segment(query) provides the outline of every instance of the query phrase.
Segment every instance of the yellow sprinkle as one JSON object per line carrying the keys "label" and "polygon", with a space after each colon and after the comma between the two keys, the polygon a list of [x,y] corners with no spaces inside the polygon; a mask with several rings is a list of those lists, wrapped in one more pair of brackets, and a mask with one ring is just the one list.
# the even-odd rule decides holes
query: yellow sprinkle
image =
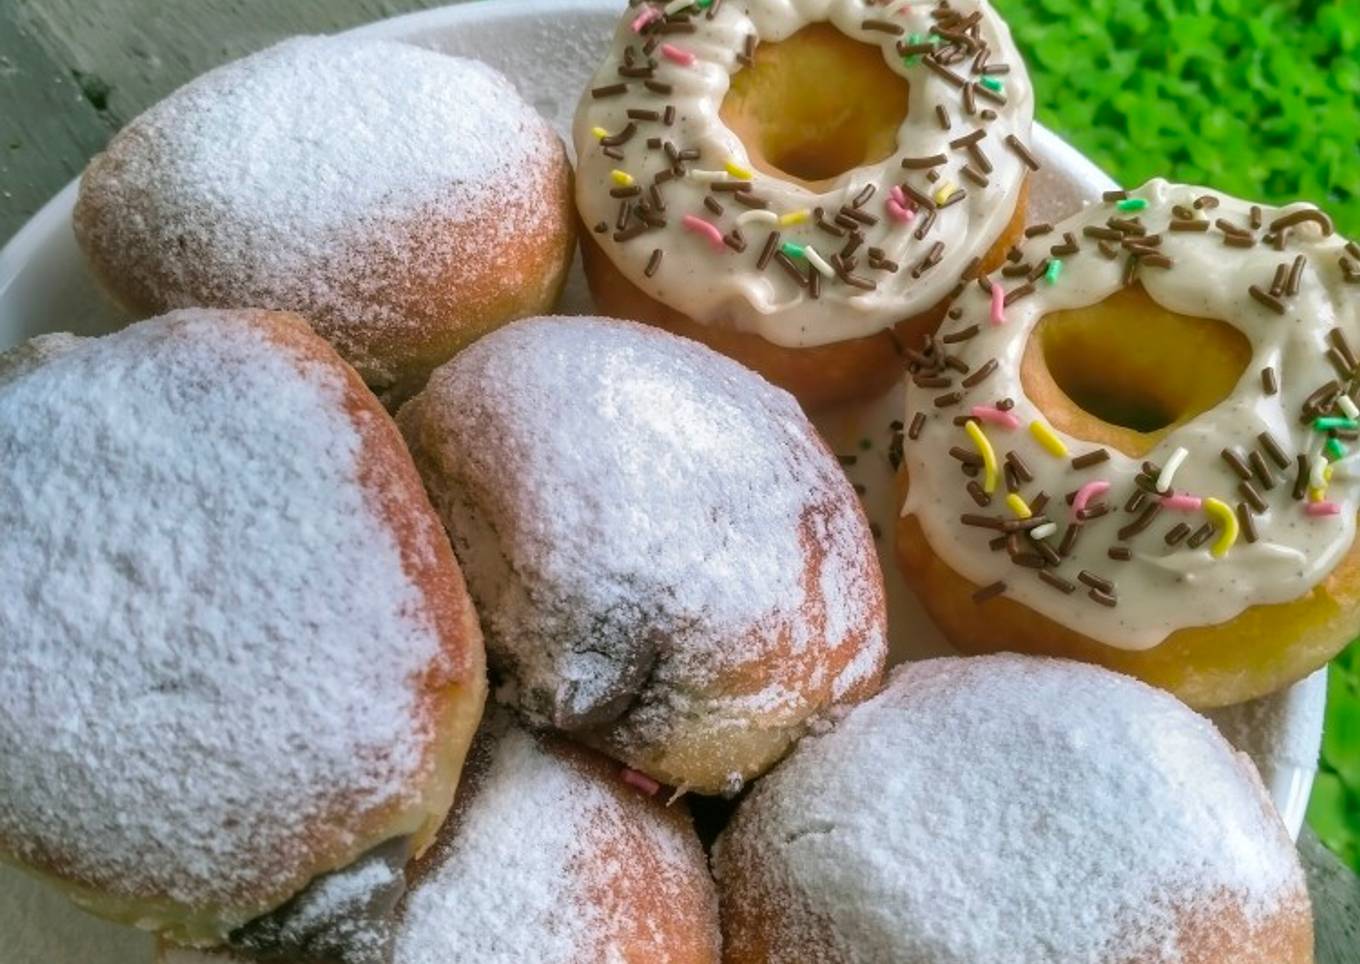
{"label": "yellow sprinkle", "polygon": [[1067,456],[1068,450],[1066,446],[1047,424],[1039,420],[1033,420],[1029,427],[1030,432],[1046,451],[1056,457],[1062,458]]}
{"label": "yellow sprinkle", "polygon": [[1007,505],[1019,519],[1027,519],[1031,517],[1033,513],[1024,499],[1017,493],[1012,492],[1008,494],[1005,501]]}
{"label": "yellow sprinkle", "polygon": [[597,126],[592,128],[592,133],[597,139],[602,139],[608,136],[608,131],[602,127]]}
{"label": "yellow sprinkle", "polygon": [[964,428],[983,460],[984,468],[983,491],[991,494],[996,488],[998,472],[995,454],[990,442],[983,431],[975,420],[969,419],[965,424]]}
{"label": "yellow sprinkle", "polygon": [[1316,502],[1320,502],[1325,500],[1325,489],[1321,488],[1310,488],[1308,493],[1309,495],[1309,501]]}
{"label": "yellow sprinkle", "polygon": [[751,180],[754,176],[752,171],[742,166],[734,159],[728,159],[725,165],[726,171],[733,177],[739,180]]}
{"label": "yellow sprinkle", "polygon": [[779,218],[779,224],[783,226],[798,224],[807,220],[809,216],[809,211],[805,209],[799,209],[783,215]]}
{"label": "yellow sprinkle", "polygon": [[1237,540],[1239,529],[1237,517],[1230,507],[1223,502],[1214,498],[1204,498],[1202,505],[1203,511],[1221,526],[1221,532],[1211,548],[1211,554],[1216,558],[1222,558]]}
{"label": "yellow sprinkle", "polygon": [[955,191],[956,187],[953,182],[946,180],[937,188],[933,195],[936,205],[942,205]]}
{"label": "yellow sprinkle", "polygon": [[633,186],[635,182],[633,177],[627,173],[621,170],[616,169],[611,171],[610,175],[614,183],[621,187],[629,187]]}
{"label": "yellow sprinkle", "polygon": [[1323,468],[1323,477],[1325,481],[1329,482],[1332,480],[1333,472],[1333,465],[1329,463]]}

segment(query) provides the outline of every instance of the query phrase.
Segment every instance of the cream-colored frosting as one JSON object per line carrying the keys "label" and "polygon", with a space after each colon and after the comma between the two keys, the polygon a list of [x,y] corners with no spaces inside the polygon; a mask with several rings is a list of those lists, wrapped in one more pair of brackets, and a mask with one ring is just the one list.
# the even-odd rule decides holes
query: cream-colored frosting
{"label": "cream-colored frosting", "polygon": [[[1360,288],[1346,283],[1347,241],[1312,219],[1285,229],[1283,249],[1270,242],[1274,221],[1310,207],[1260,208],[1259,228],[1252,229],[1252,204],[1200,188],[1157,179],[1128,194],[1147,203],[1143,211],[1119,210],[1113,201],[1097,203],[1022,246],[1023,261],[1040,265],[1070,232],[1080,251],[1064,255],[1058,280],[1036,279],[1033,293],[1006,306],[998,326],[984,282],[969,285],[939,332],[943,339],[977,325],[977,336],[940,346],[974,372],[995,358],[997,370],[970,389],[961,385],[965,376],[950,370],[951,387],[908,385],[906,422],[924,412],[917,439],[904,441],[904,459],[912,484],[901,514],[916,516],[933,551],[954,570],[983,588],[1004,580],[1005,595],[1089,637],[1123,649],[1150,649],[1176,629],[1226,622],[1251,605],[1293,601],[1325,577],[1347,551],[1355,533],[1360,453],[1336,461],[1321,500],[1336,505],[1333,515],[1309,515],[1304,508],[1316,494],[1295,500],[1296,455],[1320,456],[1328,436],[1299,418],[1305,401],[1318,387],[1340,376],[1327,357],[1332,329],[1340,328],[1351,346],[1360,346]],[[1219,453],[1232,446],[1244,459],[1257,450],[1277,482],[1272,490],[1254,482],[1269,508],[1253,517],[1257,542],[1242,533],[1220,558],[1212,552],[1226,524],[1196,548],[1165,543],[1166,532],[1182,521],[1194,531],[1214,519],[1210,510],[1164,507],[1145,531],[1121,540],[1116,533],[1138,516],[1125,510],[1144,462],[1108,448],[1109,460],[1076,470],[1070,460],[1101,446],[1054,431],[1068,451],[1062,458],[1048,452],[1029,427],[1044,416],[1024,392],[1019,369],[1026,345],[1038,321],[1050,312],[1091,306],[1123,288],[1128,251],[1108,259],[1084,228],[1104,228],[1110,217],[1137,218],[1172,265],[1140,267],[1136,277],[1153,300],[1171,311],[1228,322],[1249,340],[1254,356],[1227,398],[1169,433],[1145,458],[1165,468],[1179,447],[1187,451],[1171,482],[1173,492],[1218,500],[1236,511],[1241,480]],[[1051,572],[1077,585],[1067,595],[987,545],[998,532],[962,524],[963,513],[1012,518],[1005,481],[998,481],[990,506],[978,506],[949,448],[977,449],[955,418],[1005,398],[1013,399],[1016,429],[978,420],[999,461],[1012,449],[1035,475],[1018,493],[1029,502],[1042,492],[1051,497],[1044,512],[1058,527],[1046,540],[1056,550],[1073,515],[1064,495],[1094,480],[1110,482],[1110,490],[1090,503],[1106,502],[1111,512],[1087,521],[1074,548]],[[1278,264],[1291,265],[1298,254],[1306,259],[1296,295],[1280,294],[1281,314],[1251,296],[1249,285],[1269,297]],[[1118,604],[1110,608],[1093,600],[1077,575],[1084,570],[1114,582]],[[1210,223],[1208,231],[1168,230],[1176,206]],[[1277,469],[1258,439],[1269,431],[1292,464]],[[1251,247],[1228,247],[1220,218],[1257,239]],[[989,279],[1010,293],[1027,283],[1024,277],[1005,278],[998,272]],[[1277,378],[1278,392],[1266,394],[1261,373],[1269,366]],[[1114,544],[1132,549],[1129,561],[1113,561],[1106,552]],[[935,399],[961,390],[959,404],[936,407]],[[1194,201],[1209,194],[1219,206],[1195,210]]]}
{"label": "cream-colored frosting", "polygon": [[[1009,72],[985,76],[1002,87],[1003,104],[987,96],[970,54],[947,68],[974,86],[975,114],[966,114],[960,89],[916,57],[910,66],[895,48],[914,34],[929,36],[937,3],[916,0],[872,4],[862,0],[714,0],[712,17],[696,7],[686,8],[695,32],[660,34],[650,58],[641,51],[660,21],[636,34],[632,26],[652,5],[631,6],[620,23],[613,46],[580,103],[573,128],[578,159],[577,204],[588,230],[603,222],[609,229],[594,236],[624,275],[647,294],[702,323],[731,324],[787,347],[813,346],[870,335],[932,307],[948,295],[971,260],[990,248],[1013,214],[1027,168],[1006,137],[1029,143],[1033,110],[1032,87],[1006,26],[986,1],[961,0],[950,7],[963,15],[980,12],[979,35],[988,47],[988,63],[1009,65]],[[754,170],[744,144],[719,118],[719,109],[750,37],[774,43],[818,22],[828,22],[852,38],[879,47],[891,70],[910,80],[909,111],[897,134],[897,151],[883,163],[845,171],[821,194]],[[703,206],[711,187],[703,172],[724,172],[728,162],[753,173],[751,190],[777,215],[823,207],[827,221],[870,185],[876,190],[861,209],[879,220],[866,230],[854,273],[877,284],[865,291],[828,274],[816,300],[773,262],[761,271],[756,264],[772,227],[753,218],[741,225],[745,251],[717,250],[707,238],[681,223],[685,214],[705,219],[726,234],[748,210],[726,194],[714,194],[726,210],[720,217]],[[701,152],[684,177],[660,184],[665,223],[629,240],[616,240],[620,199],[611,196],[616,169],[632,176],[646,193],[657,173],[671,168],[665,150],[646,146],[655,137]],[[922,209],[906,224],[887,215],[891,187],[909,185],[930,199],[947,182],[966,192],[965,198],[941,209],[921,239],[915,236],[927,217]],[[824,261],[840,251],[844,242],[807,221],[779,227],[783,241],[812,246]],[[637,132],[618,148],[622,160],[605,155],[597,131],[617,134],[629,124],[628,109],[663,111],[668,104],[675,108],[674,122],[633,120]],[[982,167],[965,146],[949,146],[977,129],[986,133],[977,145],[992,167],[985,188],[962,174],[964,166]],[[656,62],[653,79],[674,88],[666,95],[618,72],[630,47],[638,65]],[[903,169],[903,158],[946,157],[932,182],[926,169]],[[896,272],[869,268],[864,254],[873,245],[899,266]],[[902,36],[862,26],[875,19],[901,25]],[[663,54],[663,42],[694,58],[687,66]],[[619,83],[629,86],[623,94],[596,98],[591,91]],[[936,263],[912,277],[937,242],[944,242]],[[645,270],[658,248],[664,259],[650,278]],[[945,105],[952,126],[943,130],[935,106]],[[835,83],[835,78],[809,78],[808,83]]]}

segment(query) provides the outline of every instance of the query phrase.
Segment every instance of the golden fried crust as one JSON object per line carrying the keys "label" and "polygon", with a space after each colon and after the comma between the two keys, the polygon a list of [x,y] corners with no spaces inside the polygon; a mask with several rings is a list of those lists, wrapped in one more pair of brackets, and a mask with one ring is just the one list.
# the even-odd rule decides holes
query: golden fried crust
{"label": "golden fried crust", "polygon": [[282,905],[316,877],[348,866],[379,843],[409,835],[417,853],[430,846],[452,803],[465,756],[481,716],[486,694],[485,659],[479,624],[453,553],[392,419],[357,375],[297,314],[252,310],[239,312],[240,323],[256,327],[301,367],[324,367],[339,376],[345,387],[343,404],[360,438],[358,478],[398,547],[406,574],[440,640],[444,659],[433,661],[418,685],[411,731],[428,733],[425,754],[430,764],[423,786],[412,787],[410,795],[383,808],[371,809],[357,831],[337,839],[331,827],[354,824],[353,811],[371,806],[330,792],[323,795],[327,809],[318,808],[307,838],[296,843],[312,857],[298,874],[275,878],[267,892],[243,893],[227,907],[187,906],[168,897],[148,899],[115,896],[69,881],[59,857],[27,868],[96,914],[130,925],[148,927],[179,943],[209,945],[217,943],[231,930]]}
{"label": "golden fried crust", "polygon": [[[900,346],[914,344],[937,329],[948,305],[946,301],[874,335],[805,348],[780,347],[758,335],[738,330],[723,320],[700,323],[648,295],[620,273],[588,229],[580,231],[584,269],[600,314],[641,321],[698,341],[738,361],[795,395],[807,410],[817,410],[882,394],[901,376],[907,365]],[[1024,228],[1029,182],[1027,178],[1021,187],[1015,212],[1000,236],[984,256],[980,271],[987,272],[1000,266],[1008,249],[1020,239]]]}
{"label": "golden fried crust", "polygon": [[[102,286],[128,311],[141,318],[179,307],[266,308],[300,312],[357,369],[367,384],[392,408],[417,391],[434,368],[490,330],[514,319],[549,312],[559,298],[576,245],[571,171],[562,142],[545,127],[530,170],[525,170],[514,191],[483,193],[476,206],[442,214],[429,211],[387,218],[386,222],[361,227],[306,271],[331,291],[325,299],[268,291],[268,283],[249,276],[235,276],[207,251],[187,251],[169,261],[153,246],[124,245],[113,225],[128,215],[102,186],[123,176],[118,141],[91,161],[82,177],[73,218],[76,236]],[[480,239],[502,236],[506,224],[514,226],[512,240],[491,245]]]}
{"label": "golden fried crust", "polygon": [[[1202,709],[1235,704],[1272,693],[1309,675],[1353,639],[1360,616],[1360,540],[1356,541],[1330,574],[1304,596],[1286,603],[1252,606],[1225,623],[1177,630],[1152,649],[1138,651],[1111,647],[1060,624],[1003,595],[979,605],[971,597],[980,588],[956,572],[933,552],[914,514],[897,521],[895,551],[900,570],[933,619],[953,645],[967,654],[1013,652],[1064,657],[1099,664],[1168,690],[1193,707]],[[898,505],[904,500],[909,485],[904,466],[898,477]]]}

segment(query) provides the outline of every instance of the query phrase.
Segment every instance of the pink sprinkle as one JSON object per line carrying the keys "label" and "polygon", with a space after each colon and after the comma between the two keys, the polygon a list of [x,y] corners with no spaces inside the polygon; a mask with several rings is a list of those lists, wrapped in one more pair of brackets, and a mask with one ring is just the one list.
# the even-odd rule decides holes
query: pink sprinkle
{"label": "pink sprinkle", "polygon": [[907,205],[906,197],[900,185],[895,184],[890,187],[889,192],[891,199],[901,206],[905,208]]}
{"label": "pink sprinkle", "polygon": [[723,240],[722,232],[713,224],[703,219],[693,215],[685,215],[682,219],[683,227],[707,237],[716,251],[721,252],[727,250]]}
{"label": "pink sprinkle", "polygon": [[649,796],[655,796],[662,787],[659,783],[644,774],[629,768],[623,768],[620,773],[622,781]]}
{"label": "pink sprinkle", "polygon": [[692,65],[695,60],[695,55],[688,51],[665,42],[660,48],[661,52],[666,58],[679,65],[687,67]]}
{"label": "pink sprinkle", "polygon": [[649,24],[661,16],[660,11],[654,7],[647,7],[632,21],[631,28],[634,33],[639,33]]}
{"label": "pink sprinkle", "polygon": [[1202,499],[1185,493],[1165,495],[1160,500],[1164,508],[1188,511],[1199,511],[1202,506]]}
{"label": "pink sprinkle", "polygon": [[999,326],[1005,324],[1004,307],[1005,292],[1001,283],[993,282],[991,288],[991,304],[990,319],[992,324]]}
{"label": "pink sprinkle", "polygon": [[914,218],[914,212],[890,198],[886,203],[886,209],[890,217],[894,220],[902,223],[911,222]]}
{"label": "pink sprinkle", "polygon": [[973,406],[971,412],[972,416],[982,421],[988,422],[1009,429],[1019,428],[1020,423],[1019,419],[1009,412],[990,406]]}
{"label": "pink sprinkle", "polygon": [[1318,502],[1308,502],[1305,506],[1305,512],[1311,516],[1328,516],[1340,514],[1340,507],[1337,503],[1329,501],[1320,501]]}
{"label": "pink sprinkle", "polygon": [[1090,500],[1108,491],[1112,485],[1107,481],[1101,480],[1096,480],[1087,483],[1080,487],[1075,494],[1071,508],[1073,518],[1079,521]]}

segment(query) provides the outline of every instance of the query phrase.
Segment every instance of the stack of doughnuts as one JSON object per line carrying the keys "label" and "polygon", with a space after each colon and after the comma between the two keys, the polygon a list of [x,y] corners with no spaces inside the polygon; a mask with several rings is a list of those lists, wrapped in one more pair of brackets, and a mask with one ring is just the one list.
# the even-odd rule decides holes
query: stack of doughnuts
{"label": "stack of doughnuts", "polygon": [[[1195,712],[1271,693],[1317,668],[1346,642],[1360,615],[1360,551],[1354,546],[1360,430],[1360,249],[1309,204],[1272,208],[1161,180],[1108,194],[1061,224],[1027,223],[1034,93],[1008,30],[987,0],[632,0],[575,115],[576,186],[563,144],[504,78],[486,66],[397,42],[299,37],[203,76],[129,124],[84,172],[74,226],[95,276],[140,321],[102,339],[44,335],[0,357],[0,563],[12,579],[0,612],[0,854],[94,913],[156,933],[159,963],[432,964],[439,962],[1117,961],[1310,962],[1311,912],[1294,848],[1251,763]],[[872,399],[905,381],[896,512],[877,526],[805,411]],[[961,656],[885,670],[889,629],[877,540]],[[605,317],[552,316],[579,231],[590,289]]]}

